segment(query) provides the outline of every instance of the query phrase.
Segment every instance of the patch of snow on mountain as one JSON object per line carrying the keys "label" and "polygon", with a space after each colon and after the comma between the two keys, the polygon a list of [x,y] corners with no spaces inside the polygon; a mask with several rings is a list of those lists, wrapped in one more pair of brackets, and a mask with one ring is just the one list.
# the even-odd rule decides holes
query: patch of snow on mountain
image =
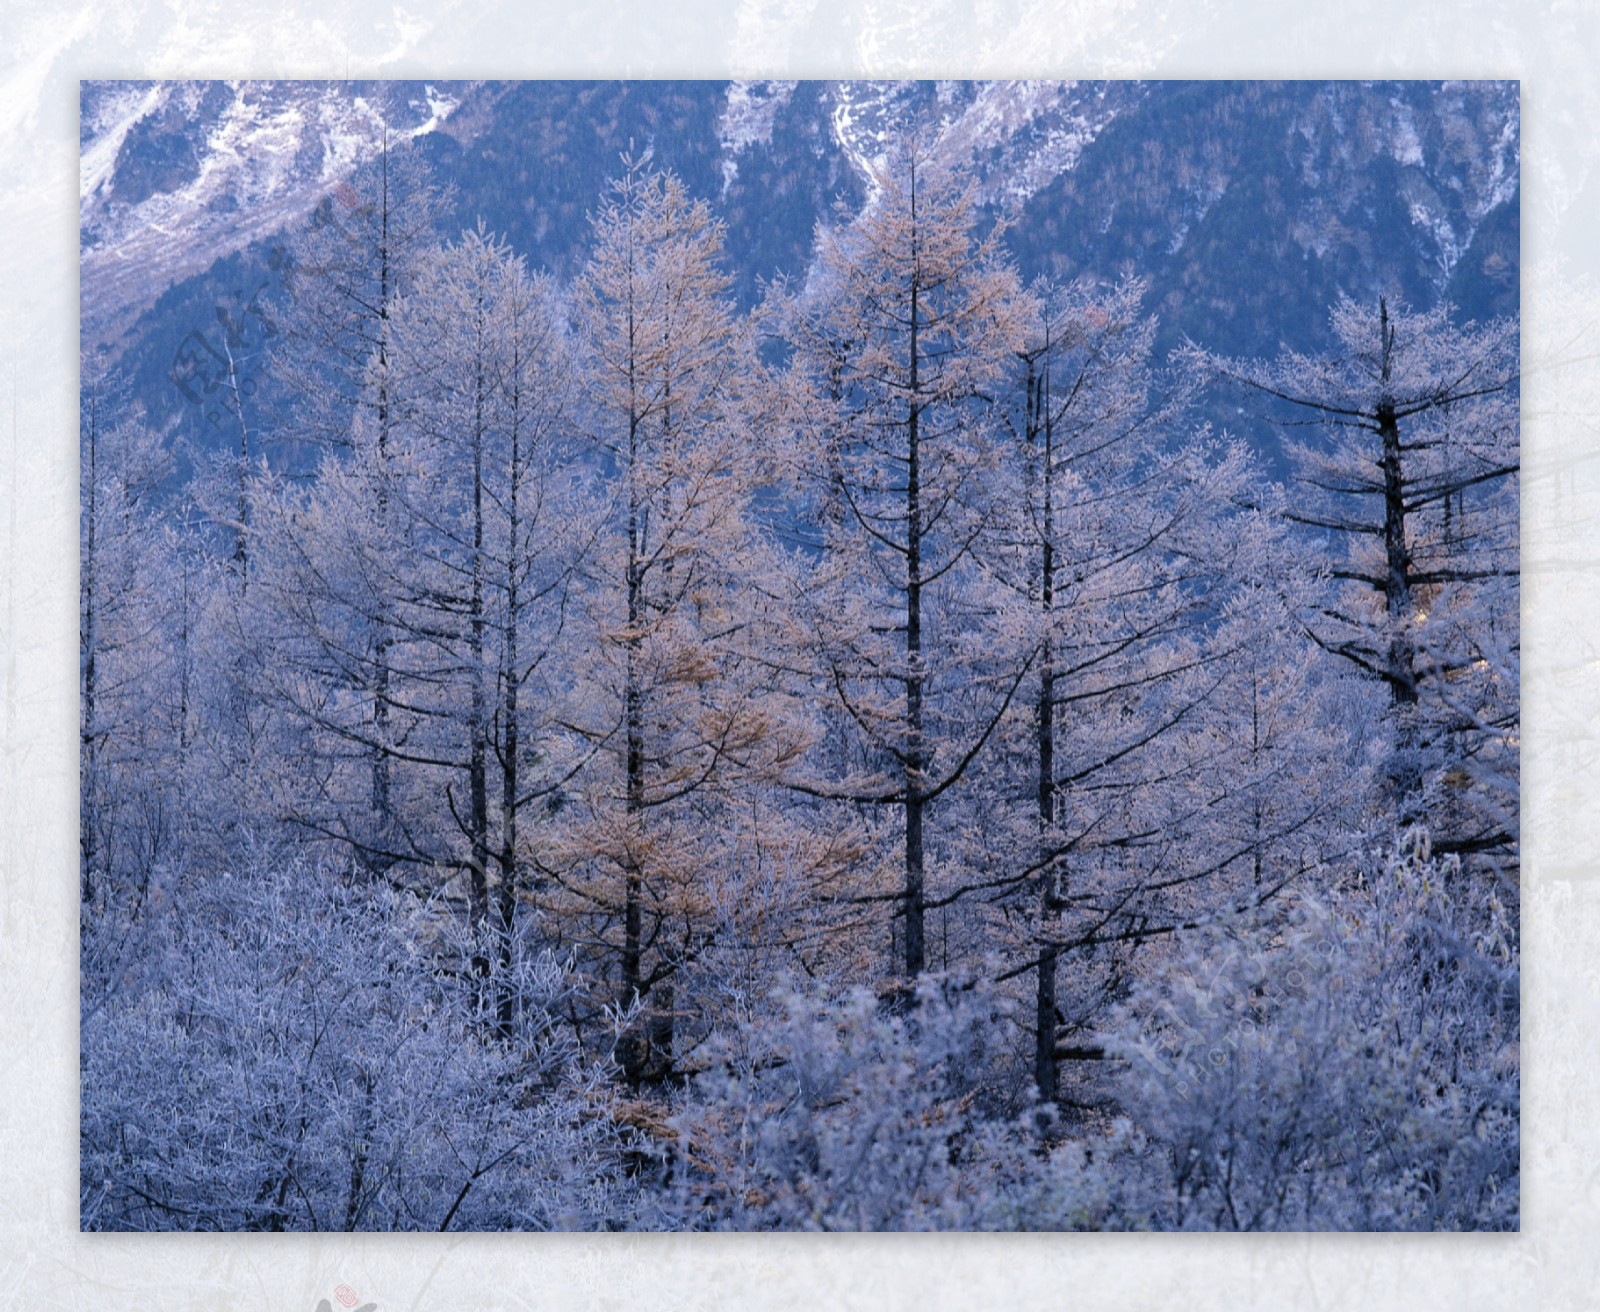
{"label": "patch of snow on mountain", "polygon": [[1519,123],[1516,115],[1510,115],[1504,122],[1492,153],[1489,178],[1482,194],[1471,207],[1472,218],[1476,221],[1498,206],[1509,202],[1515,195],[1520,184],[1520,152]]}
{"label": "patch of snow on mountain", "polygon": [[460,99],[437,91],[432,84],[425,84],[425,100],[431,116],[412,130],[409,135],[414,138],[424,135],[435,130],[445,122],[460,104]]}
{"label": "patch of snow on mountain", "polygon": [[734,81],[729,86],[725,105],[718,126],[719,138],[724,154],[722,168],[724,197],[737,175],[737,156],[749,147],[770,142],[776,116],[789,102],[798,84],[796,81],[765,80],[761,81]]}
{"label": "patch of snow on mountain", "polygon": [[165,104],[170,91],[168,84],[134,85],[116,91],[102,99],[91,113],[91,120],[84,123],[80,132],[80,220],[84,215],[90,200],[108,190],[112,183],[116,161],[125,139],[133,127]]}
{"label": "patch of snow on mountain", "polygon": [[1465,240],[1459,240],[1447,214],[1438,208],[1415,199],[1408,204],[1408,212],[1413,224],[1431,238],[1437,249],[1438,272],[1435,279],[1442,289],[1470,240],[1470,233]]}
{"label": "patch of snow on mountain", "polygon": [[1394,133],[1391,146],[1394,159],[1402,165],[1419,167],[1423,165],[1424,159],[1421,142],[1411,106],[1396,97],[1392,102],[1395,112]]}
{"label": "patch of snow on mountain", "polygon": [[203,206],[214,197],[229,191],[240,203],[251,204],[272,199],[292,180],[293,164],[307,125],[303,107],[295,101],[273,106],[251,98],[241,86],[233,102],[207,140],[199,177],[192,183],[172,193],[151,197],[179,214]]}
{"label": "patch of snow on mountain", "polygon": [[950,124],[945,133],[945,144],[952,153],[979,168],[985,201],[1002,206],[1018,206],[1075,165],[1092,142],[1119,113],[1117,105],[1108,103],[1104,88],[1069,80],[1057,81],[1015,81],[984,84],[965,113]]}
{"label": "patch of snow on mountain", "polygon": [[876,178],[883,165],[892,131],[909,124],[906,102],[914,92],[916,84],[896,81],[862,81],[833,83],[834,108],[830,120],[834,139],[841,150],[867,183],[870,198],[876,196],[878,188]]}
{"label": "patch of snow on mountain", "polygon": [[723,112],[719,121],[719,136],[722,146],[735,155],[753,145],[770,142],[776,114],[789,103],[797,86],[797,81],[763,80],[759,81],[735,81],[730,84]]}
{"label": "patch of snow on mountain", "polygon": [[[172,283],[208,267],[215,260],[280,231],[307,214],[330,189],[382,149],[385,113],[345,83],[232,82],[228,83],[158,83],[89,87],[81,136],[80,196],[82,313],[87,328],[97,331],[149,303]],[[179,184],[142,193],[136,204],[117,202],[117,165],[130,132],[149,116],[162,112],[187,118],[197,149],[196,170]],[[414,138],[436,129],[460,104],[453,94],[425,84],[388,126],[391,140]]]}

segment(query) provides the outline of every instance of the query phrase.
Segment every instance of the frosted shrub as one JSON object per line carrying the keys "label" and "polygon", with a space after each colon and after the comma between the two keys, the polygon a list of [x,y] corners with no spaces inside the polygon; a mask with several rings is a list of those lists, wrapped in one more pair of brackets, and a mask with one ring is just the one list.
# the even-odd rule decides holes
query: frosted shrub
{"label": "frosted shrub", "polygon": [[[677,1132],[664,1156],[673,1186],[655,1223],[684,1228],[868,1230],[969,1230],[1094,1228],[1130,1224],[1105,1169],[1079,1143],[1048,1150],[1040,1131],[1049,1124],[1031,1102],[1031,1089],[1005,1044],[1007,1003],[987,987],[925,977],[912,1007],[897,1014],[864,989],[829,995],[792,988],[778,995],[778,1015],[721,1043],[717,1061],[695,1083],[672,1128]],[[1134,1154],[1138,1136],[1125,1128],[1095,1156],[1106,1163]]]}
{"label": "frosted shrub", "polygon": [[1518,1225],[1518,962],[1514,929],[1492,892],[1476,890],[1453,858],[1433,858],[1424,832],[1413,831],[1347,891],[1300,893],[1276,921],[1260,916],[1192,939],[1169,968],[1140,986],[1118,1018],[1108,1045],[1130,1063],[1124,1098],[1135,1122],[1162,1147],[1167,1168],[1146,1205],[1162,1228],[1275,1229],[1497,1229]]}
{"label": "frosted shrub", "polygon": [[531,952],[510,983],[520,1009],[514,1041],[496,1039],[489,1017],[474,1010],[464,968],[471,955],[458,921],[383,887],[346,887],[325,869],[298,868],[195,880],[177,899],[153,898],[135,968],[85,997],[82,1023],[81,1222],[84,1229],[450,1229],[598,1227],[625,1205],[615,1168],[617,1131],[602,1111],[610,1074],[585,1063],[553,1015],[572,985],[561,962]]}

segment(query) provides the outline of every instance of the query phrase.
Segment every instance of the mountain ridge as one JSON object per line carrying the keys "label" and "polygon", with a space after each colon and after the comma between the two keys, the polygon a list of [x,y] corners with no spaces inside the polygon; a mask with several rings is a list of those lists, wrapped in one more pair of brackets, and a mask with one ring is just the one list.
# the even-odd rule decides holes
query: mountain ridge
{"label": "mountain ridge", "polygon": [[648,152],[709,202],[726,227],[729,270],[740,305],[755,304],[768,278],[804,276],[819,224],[839,223],[871,202],[873,164],[893,132],[919,123],[944,158],[972,170],[984,208],[1008,223],[1007,240],[1021,275],[1111,281],[1131,272],[1146,277],[1164,351],[1186,338],[1238,355],[1325,347],[1327,307],[1337,295],[1389,296],[1424,308],[1448,298],[1470,319],[1517,312],[1520,128],[1517,84],[1501,82],[434,82],[83,83],[80,195],[82,345],[121,359],[154,420],[179,425],[197,408],[173,382],[175,352],[260,295],[275,295],[283,239],[394,137],[412,140],[456,193],[458,226],[484,221],[536,265],[568,279],[582,267],[590,214],[624,151]]}

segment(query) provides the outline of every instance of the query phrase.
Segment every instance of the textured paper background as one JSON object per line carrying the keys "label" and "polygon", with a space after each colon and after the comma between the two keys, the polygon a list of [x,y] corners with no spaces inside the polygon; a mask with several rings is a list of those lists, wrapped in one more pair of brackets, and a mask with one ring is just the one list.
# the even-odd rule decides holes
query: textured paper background
{"label": "textured paper background", "polygon": [[[1092,1306],[1183,1309],[1596,1308],[1600,1299],[1600,892],[1595,839],[1600,783],[1600,513],[1600,241],[1592,232],[1600,212],[1600,8],[1581,0],[1434,3],[1331,0],[1308,11],[1276,0],[879,0],[850,5],[838,0],[628,0],[594,8],[529,0],[214,4],[183,0],[7,0],[0,29],[0,873],[0,1308],[312,1309],[342,1281],[385,1312],[395,1309],[959,1308]],[[77,1234],[76,643],[76,314],[77,80],[84,77],[729,76],[1100,76],[1511,77],[1523,79],[1525,750],[1523,1233],[1513,1236],[534,1237],[85,1237]]]}

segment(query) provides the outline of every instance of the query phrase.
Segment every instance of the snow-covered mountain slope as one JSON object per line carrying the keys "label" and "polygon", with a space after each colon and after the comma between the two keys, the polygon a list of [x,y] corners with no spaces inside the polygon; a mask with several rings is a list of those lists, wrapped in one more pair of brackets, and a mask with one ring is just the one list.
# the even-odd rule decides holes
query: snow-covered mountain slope
{"label": "snow-covered mountain slope", "polygon": [[[479,123],[498,99],[475,84],[373,84],[282,82],[85,83],[80,132],[80,238],[85,322],[92,332],[119,323],[128,310],[221,257],[300,222],[315,204],[390,139],[419,137],[444,126],[466,98],[475,97]],[[935,121],[941,154],[980,171],[985,201],[1013,207],[1073,165],[1097,134],[1138,92],[1135,84],[1036,82],[989,83],[845,82],[826,84],[827,140],[865,183],[893,134],[921,116]],[[790,108],[797,82],[735,82],[725,87],[717,141],[724,196],[738,178],[740,155],[772,146],[775,122]]]}
{"label": "snow-covered mountain slope", "polygon": [[218,259],[302,220],[322,197],[380,149],[384,139],[415,137],[435,130],[449,118],[466,88],[448,84],[247,82],[84,83],[80,113],[80,263],[83,325],[89,336],[115,329],[168,286],[207,269]]}
{"label": "snow-covered mountain slope", "polygon": [[998,207],[1014,207],[1075,165],[1082,153],[1123,108],[1138,102],[1142,84],[1063,81],[1023,81],[974,83],[946,81],[934,84],[929,105],[926,84],[882,82],[838,83],[833,87],[831,125],[835,141],[865,178],[881,163],[892,135],[920,117],[932,124],[938,152],[947,160],[975,169],[982,179],[982,198]]}
{"label": "snow-covered mountain slope", "polygon": [[216,322],[223,297],[251,297],[277,277],[269,250],[391,139],[414,138],[441,182],[453,186],[460,225],[484,221],[538,266],[570,278],[586,255],[589,216],[624,152],[648,152],[711,202],[727,226],[726,252],[736,296],[750,305],[771,276],[805,274],[817,226],[870,202],[873,169],[894,133],[915,127],[945,159],[973,170],[984,204],[1009,218],[1007,240],[1024,277],[1146,275],[1166,346],[1186,335],[1232,353],[1274,353],[1286,335],[1314,351],[1333,296],[1390,294],[1420,307],[1450,298],[1471,318],[1517,308],[1520,119],[1516,83],[750,82],[567,83],[84,83],[82,91],[80,198],[83,343],[123,355],[154,413],[183,411],[167,378],[181,339]]}

